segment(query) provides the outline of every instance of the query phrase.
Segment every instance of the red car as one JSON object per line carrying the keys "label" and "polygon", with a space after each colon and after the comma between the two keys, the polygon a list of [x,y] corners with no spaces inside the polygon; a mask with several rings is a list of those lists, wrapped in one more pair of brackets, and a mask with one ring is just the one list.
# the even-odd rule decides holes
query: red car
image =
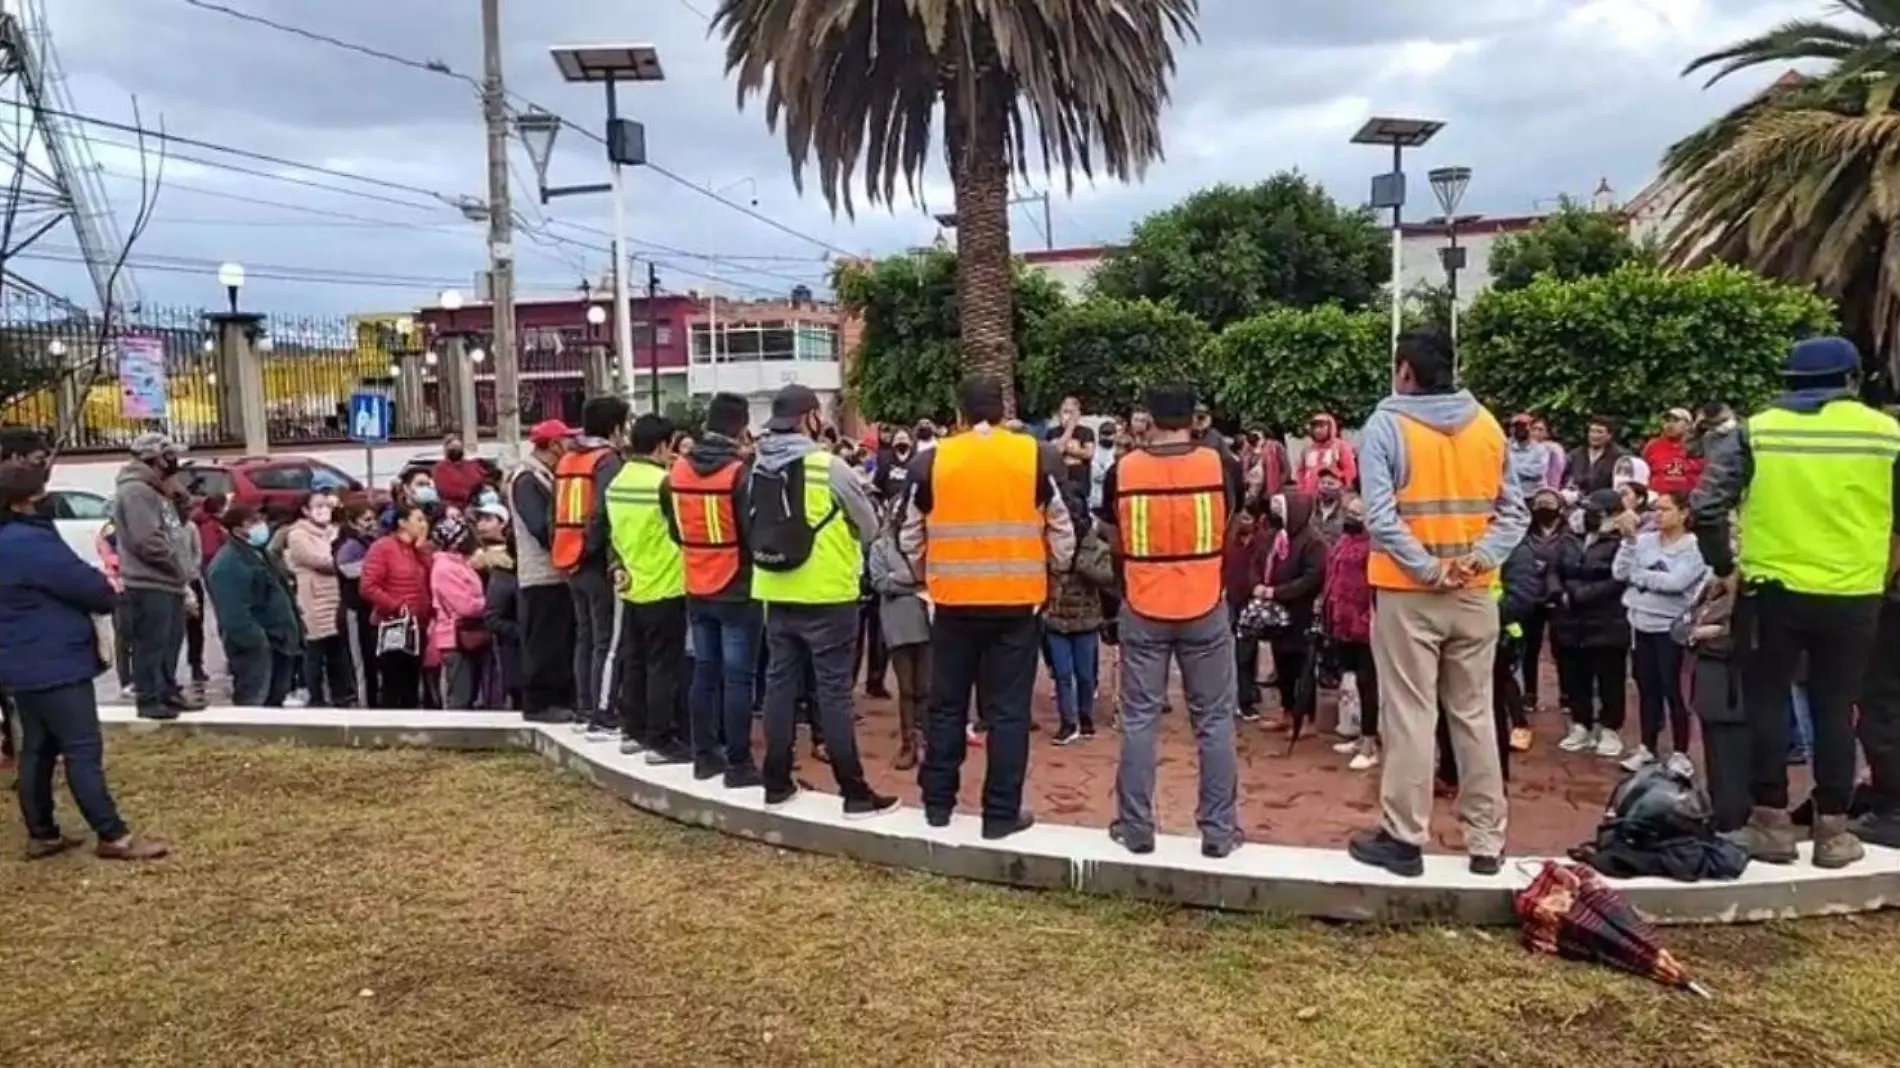
{"label": "red car", "polygon": [[195,498],[221,494],[229,501],[257,507],[275,520],[294,517],[304,495],[315,490],[336,490],[345,505],[366,501],[379,506],[387,501],[387,493],[372,491],[359,480],[332,465],[312,458],[293,456],[244,457],[226,461],[186,461],[176,477]]}

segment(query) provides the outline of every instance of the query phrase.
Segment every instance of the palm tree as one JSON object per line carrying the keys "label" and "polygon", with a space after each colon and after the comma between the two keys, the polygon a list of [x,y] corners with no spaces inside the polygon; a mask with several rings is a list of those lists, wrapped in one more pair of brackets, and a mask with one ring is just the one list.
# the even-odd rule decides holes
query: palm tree
{"label": "palm tree", "polygon": [[1816,20],[1794,21],[1694,60],[1683,73],[1714,69],[1709,85],[1747,68],[1824,61],[1828,66],[1814,75],[1786,73],[1769,88],[1668,149],[1662,177],[1681,193],[1665,255],[1684,266],[1718,259],[1738,263],[1772,276],[1813,284],[1839,302],[1845,327],[1871,353],[1885,353],[1900,373],[1900,113],[1894,106],[1900,83],[1900,0],[1841,0],[1838,6],[1862,24],[1849,26]]}
{"label": "palm tree", "polygon": [[806,166],[815,161],[821,189],[831,209],[855,214],[851,183],[861,162],[865,198],[893,207],[900,178],[913,202],[934,144],[932,126],[939,103],[943,109],[943,145],[954,188],[957,225],[958,309],[966,370],[998,376],[1005,384],[1013,413],[1014,343],[1008,206],[1012,174],[1027,174],[1030,140],[1038,147],[1045,176],[1058,169],[1072,189],[1076,171],[1092,178],[1098,168],[1123,181],[1140,175],[1162,155],[1160,115],[1169,95],[1176,40],[1194,37],[1198,0],[744,0],[721,0],[712,25],[726,39],[728,72],[737,74],[740,105],[762,94],[768,126],[782,129],[794,177],[802,190]]}

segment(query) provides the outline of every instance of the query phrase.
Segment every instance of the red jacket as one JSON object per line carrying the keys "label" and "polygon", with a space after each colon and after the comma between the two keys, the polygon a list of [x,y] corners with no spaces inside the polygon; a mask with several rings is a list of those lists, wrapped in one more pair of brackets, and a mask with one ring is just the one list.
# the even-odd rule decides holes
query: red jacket
{"label": "red jacket", "polygon": [[1363,531],[1342,535],[1329,555],[1321,612],[1321,622],[1325,633],[1335,641],[1366,645],[1370,640],[1373,597],[1367,574],[1367,562],[1370,546],[1370,536]]}
{"label": "red jacket", "polygon": [[478,494],[486,479],[486,468],[477,460],[470,457],[459,461],[441,460],[432,468],[431,475],[441,501],[445,504],[461,509],[467,509]]}
{"label": "red jacket", "polygon": [[420,626],[426,627],[431,617],[433,604],[430,582],[430,549],[404,543],[398,536],[392,534],[381,537],[373,543],[364,558],[359,586],[361,598],[372,607],[372,621],[379,622],[395,616],[405,608]]}
{"label": "red jacket", "polygon": [[1658,492],[1692,492],[1701,475],[1705,462],[1701,456],[1691,456],[1687,440],[1656,437],[1643,448],[1642,457],[1650,469],[1650,490]]}
{"label": "red jacket", "polygon": [[203,567],[208,569],[212,560],[223,546],[228,536],[227,532],[220,521],[205,511],[202,504],[192,518],[197,528],[201,542]]}
{"label": "red jacket", "polygon": [[1246,604],[1252,599],[1253,591],[1266,567],[1268,554],[1272,545],[1272,538],[1256,529],[1244,536],[1237,531],[1231,532],[1225,545],[1222,565],[1223,585],[1229,605],[1237,608]]}

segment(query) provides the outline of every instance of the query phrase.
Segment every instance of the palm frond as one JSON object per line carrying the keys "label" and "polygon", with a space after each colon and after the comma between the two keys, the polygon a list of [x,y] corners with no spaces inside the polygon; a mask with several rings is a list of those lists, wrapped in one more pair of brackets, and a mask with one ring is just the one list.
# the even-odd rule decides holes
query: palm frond
{"label": "palm frond", "polygon": [[1739,70],[1770,63],[1787,64],[1802,60],[1823,59],[1841,60],[1861,51],[1882,47],[1884,33],[1856,30],[1817,20],[1794,20],[1761,34],[1698,57],[1690,62],[1682,72],[1685,76],[1713,66],[1718,68],[1705,84],[1712,85]]}

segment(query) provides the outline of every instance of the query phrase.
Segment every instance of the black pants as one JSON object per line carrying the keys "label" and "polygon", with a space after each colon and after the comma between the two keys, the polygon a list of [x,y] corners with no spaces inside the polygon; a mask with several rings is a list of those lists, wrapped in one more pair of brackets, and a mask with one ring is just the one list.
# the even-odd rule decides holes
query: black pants
{"label": "black pants", "polygon": [[62,835],[55,821],[54,792],[55,769],[63,763],[68,787],[86,822],[102,842],[119,840],[129,833],[107,788],[103,767],[103,741],[94,686],[90,680],[53,689],[15,695],[22,733],[18,791],[18,800],[29,837],[45,841],[57,841]]}
{"label": "black pants", "polygon": [[1559,653],[1559,674],[1568,676],[1565,698],[1574,722],[1586,728],[1601,726],[1613,731],[1620,731],[1626,719],[1626,690],[1628,678],[1628,649],[1622,646],[1565,649]]}
{"label": "black pants", "polygon": [[522,709],[527,715],[540,715],[554,709],[573,709],[575,702],[575,663],[574,612],[572,596],[564,584],[521,588],[517,599],[518,619],[521,636],[520,650]]}
{"label": "black pants", "polygon": [[356,688],[349,634],[341,632],[323,639],[306,638],[303,663],[303,681],[308,692],[310,707],[349,708],[356,703]]}
{"label": "black pants", "polygon": [[1529,712],[1538,709],[1540,682],[1539,675],[1549,616],[1548,609],[1540,607],[1521,621],[1523,639],[1518,654],[1521,677],[1523,700]]}
{"label": "black pants", "polygon": [[791,791],[796,710],[806,671],[813,673],[816,720],[822,723],[829,762],[841,796],[847,800],[862,799],[871,793],[856,745],[853,717],[853,653],[857,635],[858,604],[796,605],[769,604],[765,618],[766,644],[770,650],[764,714],[765,751],[761,774],[768,794]]}
{"label": "black pants", "polygon": [[176,679],[176,668],[184,640],[186,618],[183,593],[143,588],[128,588],[123,596],[129,610],[129,630],[134,637],[131,657],[137,708],[144,712],[179,703],[183,696]]}
{"label": "black pants", "polygon": [[1290,717],[1294,711],[1299,682],[1311,654],[1307,645],[1303,642],[1284,644],[1271,645],[1275,672],[1274,685],[1278,696],[1281,715]]}
{"label": "black pants", "polygon": [[[1237,687],[1237,704],[1240,712],[1251,713],[1257,711],[1260,700],[1260,689],[1258,684],[1259,640],[1241,636],[1236,630],[1234,641]],[[1242,605],[1229,602],[1230,625],[1237,624]]]}
{"label": "black pants", "polygon": [[1030,613],[1005,613],[939,608],[931,628],[932,675],[926,723],[927,741],[920,776],[924,805],[930,810],[949,811],[955,806],[966,747],[965,731],[973,690],[988,731],[985,747],[987,760],[982,805],[984,823],[999,826],[1013,825],[1020,813],[1028,759],[1030,708],[1039,657],[1040,622]]}
{"label": "black pants", "polygon": [[1350,672],[1354,677],[1355,687],[1360,703],[1360,736],[1376,740],[1379,735],[1379,693],[1376,666],[1369,643],[1357,643],[1341,642],[1335,648],[1341,674]]}
{"label": "black pants", "polygon": [[201,581],[192,581],[189,586],[197,598],[198,610],[194,613],[187,613],[185,620],[186,659],[192,681],[199,684],[207,682],[209,678],[204,665],[205,637],[205,613],[211,610],[205,588]]}
{"label": "black pants", "polygon": [[[1506,743],[1511,729],[1528,726],[1525,701],[1517,673],[1520,665],[1521,655],[1518,641],[1503,633],[1499,639],[1494,659],[1494,707],[1499,713],[1500,734]],[[1508,743],[1502,746],[1508,752]]]}
{"label": "black pants", "polygon": [[384,708],[380,701],[380,662],[377,649],[377,628],[367,619],[367,609],[348,609],[343,614],[343,630],[346,645],[358,682],[357,690],[361,708]]}
{"label": "black pants", "polygon": [[1666,713],[1672,741],[1672,751],[1687,754],[1690,748],[1691,718],[1682,683],[1683,651],[1667,633],[1636,632],[1634,636],[1632,659],[1638,695],[1642,743],[1653,754],[1659,754],[1659,744]]}
{"label": "black pants", "polygon": [[410,709],[421,707],[421,662],[419,657],[403,653],[383,654],[378,660],[379,686],[379,708]]}
{"label": "black pants", "polygon": [[1731,660],[1697,655],[1694,667],[1694,702],[1700,725],[1704,775],[1718,832],[1740,829],[1748,820],[1752,801],[1750,794],[1751,762],[1749,730],[1742,698],[1740,668]]}
{"label": "black pants", "polygon": [[864,667],[864,689],[869,695],[888,695],[887,681],[889,662],[889,653],[884,642],[878,601],[874,599],[861,605],[854,663],[854,674],[858,663],[862,662]]}
{"label": "black pants", "polygon": [[620,731],[650,750],[681,754],[689,754],[690,726],[686,719],[682,687],[685,683],[686,602],[684,596],[646,603],[622,602],[607,695],[617,713]]}
{"label": "black pants", "polygon": [[[1855,777],[1856,752],[1853,713],[1878,628],[1882,600],[1880,596],[1828,596],[1797,593],[1770,586],[1746,590],[1738,605],[1734,631],[1743,668],[1743,697],[1751,728],[1753,776],[1752,795],[1756,806],[1775,809],[1788,808],[1787,758],[1790,730],[1787,700],[1803,652],[1808,658],[1807,686],[1813,725],[1812,755],[1815,812],[1826,816],[1846,813]],[[1894,650],[1882,649],[1882,655],[1895,655]]]}
{"label": "black pants", "polygon": [[1881,607],[1874,648],[1876,652],[1869,660],[1861,691],[1859,729],[1860,742],[1871,771],[1871,792],[1875,805],[1886,811],[1900,811],[1900,602],[1886,601]]}

